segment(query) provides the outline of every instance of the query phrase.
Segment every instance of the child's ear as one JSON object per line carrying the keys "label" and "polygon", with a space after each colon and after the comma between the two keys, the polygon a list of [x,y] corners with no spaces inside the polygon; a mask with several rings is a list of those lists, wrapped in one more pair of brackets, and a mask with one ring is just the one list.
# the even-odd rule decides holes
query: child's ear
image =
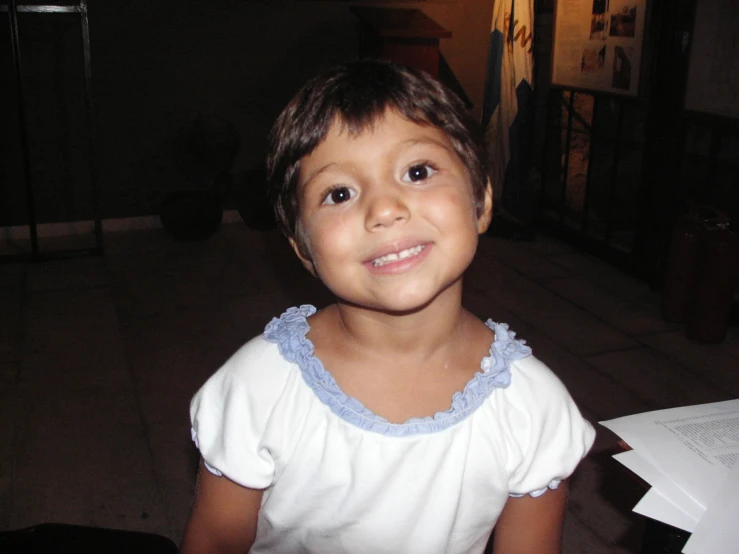
{"label": "child's ear", "polygon": [[493,189],[489,178],[486,184],[484,193],[483,206],[478,216],[477,225],[479,235],[482,234],[488,229],[492,218],[493,198]]}
{"label": "child's ear", "polygon": [[288,239],[290,244],[303,266],[315,277],[317,277],[317,275],[314,264],[307,254],[305,246],[298,243],[296,239],[292,237]]}

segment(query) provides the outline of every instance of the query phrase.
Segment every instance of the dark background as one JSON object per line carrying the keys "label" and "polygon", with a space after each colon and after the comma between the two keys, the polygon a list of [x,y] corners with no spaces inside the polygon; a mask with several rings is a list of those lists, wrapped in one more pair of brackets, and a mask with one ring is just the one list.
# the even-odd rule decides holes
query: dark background
{"label": "dark background", "polygon": [[[89,7],[94,104],[97,112],[96,156],[101,192],[100,215],[104,218],[157,214],[160,201],[173,191],[203,187],[203,169],[187,148],[187,128],[197,115],[217,116],[235,125],[242,142],[232,167],[232,191],[248,185],[249,173],[263,163],[266,135],[277,114],[301,84],[320,69],[357,56],[358,42],[357,21],[348,8],[358,2],[295,0],[195,0],[143,2],[118,0],[91,0]],[[91,220],[84,105],[83,63],[79,16],[18,13],[32,172],[39,222]],[[478,110],[481,103],[492,3],[480,0],[464,1],[443,0],[418,3],[393,2],[369,3],[387,6],[419,7],[454,34],[442,42],[442,52]],[[0,13],[0,82],[2,129],[0,146],[0,227],[27,223],[16,116],[16,92],[7,13]]]}

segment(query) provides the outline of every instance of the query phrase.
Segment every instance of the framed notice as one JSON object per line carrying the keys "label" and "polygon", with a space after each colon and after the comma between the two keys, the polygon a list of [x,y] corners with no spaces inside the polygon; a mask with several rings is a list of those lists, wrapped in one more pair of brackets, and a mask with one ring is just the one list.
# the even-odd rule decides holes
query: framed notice
{"label": "framed notice", "polygon": [[647,0],[557,0],[555,7],[555,22],[552,64],[552,84],[561,86],[634,96],[638,95],[639,79],[647,4]]}
{"label": "framed notice", "polygon": [[696,5],[696,10],[691,49],[685,104],[685,109],[739,119],[739,38],[736,33],[739,22],[739,2],[735,0],[701,0]]}

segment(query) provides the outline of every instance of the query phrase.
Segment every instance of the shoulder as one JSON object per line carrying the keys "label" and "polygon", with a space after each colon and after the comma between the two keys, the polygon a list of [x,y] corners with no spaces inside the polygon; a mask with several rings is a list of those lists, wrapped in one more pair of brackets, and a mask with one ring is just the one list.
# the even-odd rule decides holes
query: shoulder
{"label": "shoulder", "polygon": [[523,395],[527,398],[532,396],[540,400],[546,400],[553,402],[564,399],[570,399],[570,395],[565,386],[552,370],[533,354],[526,357],[513,361],[511,365],[511,392],[519,396]]}
{"label": "shoulder", "polygon": [[290,430],[300,426],[309,399],[298,366],[285,356],[285,342],[269,340],[269,330],[273,320],[262,335],[253,338],[232,355],[206,382],[194,396],[190,405],[192,436],[209,470],[219,475],[225,475],[238,484],[252,488],[264,488],[272,482],[275,468],[275,460],[283,456],[289,450]]}
{"label": "shoulder", "polygon": [[277,345],[266,340],[263,335],[259,335],[246,343],[233,354],[208,380],[198,393],[192,402],[196,402],[205,393],[227,394],[232,389],[248,388],[257,396],[263,396],[268,390],[279,386],[288,376],[291,366],[281,355]]}
{"label": "shoulder", "polygon": [[544,425],[549,419],[551,424],[563,415],[574,414],[580,419],[579,410],[566,387],[553,371],[543,362],[532,354],[525,357],[510,361],[510,385],[498,394],[496,400],[497,411],[511,418],[530,420],[540,420]]}
{"label": "shoulder", "polygon": [[260,396],[272,388],[279,387],[296,369],[295,364],[301,356],[309,353],[311,345],[305,341],[305,336],[310,327],[307,322],[307,317],[316,311],[312,306],[301,306],[289,309],[279,316],[274,318],[266,325],[264,333],[253,338],[236,351],[210,379],[206,385],[222,387],[240,387],[247,386]]}
{"label": "shoulder", "polygon": [[495,324],[489,321],[488,325],[496,332],[496,339],[491,349],[491,359],[498,371],[498,380],[503,384],[494,391],[489,400],[488,406],[503,429],[506,440],[522,446],[544,434],[555,437],[566,435],[589,446],[594,436],[592,426],[582,416],[574,400],[564,384],[546,364],[535,356],[525,341],[515,338],[515,334],[504,324]]}
{"label": "shoulder", "polygon": [[492,405],[505,446],[507,467],[509,474],[509,492],[514,495],[529,494],[537,495],[568,477],[592,446],[595,436],[594,428],[581,414],[575,402],[564,385],[548,366],[531,355],[511,362],[510,387],[496,391]]}
{"label": "shoulder", "polygon": [[246,377],[255,372],[262,374],[268,372],[276,376],[283,372],[290,364],[281,353],[278,345],[266,338],[263,333],[251,339],[235,352],[222,368],[235,378]]}
{"label": "shoulder", "polygon": [[248,427],[254,427],[253,431],[256,436],[266,427],[269,415],[288,389],[287,384],[293,371],[292,365],[283,359],[276,345],[269,342],[261,335],[247,342],[202,385],[190,402],[190,412],[193,439],[205,456],[204,447],[208,445],[214,446],[225,430],[230,427],[240,436],[241,432]]}

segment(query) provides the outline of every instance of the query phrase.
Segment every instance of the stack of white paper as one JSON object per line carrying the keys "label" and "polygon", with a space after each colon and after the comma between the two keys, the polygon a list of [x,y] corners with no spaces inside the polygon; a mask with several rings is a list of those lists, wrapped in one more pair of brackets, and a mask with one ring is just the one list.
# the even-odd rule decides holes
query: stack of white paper
{"label": "stack of white paper", "polygon": [[739,462],[739,426],[739,399],[728,401],[649,412],[610,420],[600,423],[618,435],[633,449],[613,457],[650,484],[651,488],[633,510],[639,513],[693,533],[683,550],[684,554],[736,554],[739,548]]}

